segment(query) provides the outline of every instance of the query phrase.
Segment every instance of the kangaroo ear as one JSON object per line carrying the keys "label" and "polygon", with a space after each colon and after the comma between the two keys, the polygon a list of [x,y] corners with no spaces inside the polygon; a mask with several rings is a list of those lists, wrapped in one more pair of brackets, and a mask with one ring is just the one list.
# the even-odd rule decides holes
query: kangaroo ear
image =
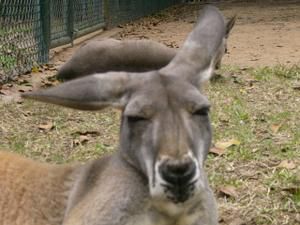
{"label": "kangaroo ear", "polygon": [[194,29],[187,38],[182,47],[172,61],[165,67],[160,70],[160,73],[172,76],[177,76],[187,80],[198,87],[204,81],[210,79],[214,71],[216,65],[220,59],[224,54],[226,43],[226,32],[225,19],[219,10],[213,6],[206,6],[203,10]]}
{"label": "kangaroo ear", "polygon": [[129,40],[121,41],[113,39],[107,39],[105,40],[91,41],[79,48],[75,53],[59,70],[57,74],[57,78],[63,80],[68,80],[89,75],[96,73],[103,73],[111,71],[141,72],[160,69],[169,63],[176,54],[177,51],[162,44],[151,40]]}
{"label": "kangaroo ear", "polygon": [[97,74],[78,79],[64,83],[52,88],[26,93],[23,94],[22,97],[50,103],[64,106],[77,109],[86,110],[98,110],[108,106],[113,106],[122,108],[126,105],[127,101],[127,95],[130,84],[131,83],[130,74],[123,72],[115,73]]}
{"label": "kangaroo ear", "polygon": [[235,24],[237,15],[234,15],[233,17],[229,19],[226,23],[226,38],[228,38],[230,33],[232,29]]}

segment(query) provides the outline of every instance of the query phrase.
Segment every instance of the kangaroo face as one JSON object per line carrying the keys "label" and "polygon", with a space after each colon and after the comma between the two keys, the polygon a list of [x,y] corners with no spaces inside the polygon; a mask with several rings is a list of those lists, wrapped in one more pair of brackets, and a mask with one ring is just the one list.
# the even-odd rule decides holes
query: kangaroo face
{"label": "kangaroo face", "polygon": [[184,202],[189,199],[203,188],[203,183],[202,179],[203,171],[203,162],[207,155],[211,140],[211,134],[210,123],[208,114],[209,108],[209,102],[200,92],[197,88],[187,82],[182,80],[176,81],[169,77],[159,73],[149,73],[145,81],[149,86],[143,85],[139,85],[133,93],[124,110],[122,118],[121,133],[121,143],[123,155],[136,167],[144,173],[148,180],[150,193],[153,198],[157,198],[169,200],[175,203]]}

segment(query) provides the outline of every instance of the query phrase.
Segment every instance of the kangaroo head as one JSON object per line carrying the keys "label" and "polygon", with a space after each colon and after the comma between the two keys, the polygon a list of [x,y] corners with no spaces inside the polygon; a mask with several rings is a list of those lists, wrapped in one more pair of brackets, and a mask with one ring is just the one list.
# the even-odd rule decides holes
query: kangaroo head
{"label": "kangaroo head", "polygon": [[149,185],[149,191],[152,198],[176,204],[192,200],[192,196],[200,194],[206,185],[204,169],[204,161],[208,153],[211,142],[211,132],[209,116],[209,101],[201,92],[200,85],[212,75],[219,56],[224,50],[226,34],[225,20],[219,11],[215,7],[209,6],[204,8],[194,29],[189,35],[183,46],[169,64],[161,69],[142,73],[115,72],[96,74],[70,81],[49,89],[24,94],[25,97],[78,109],[85,110],[99,110],[108,106],[119,107],[122,111],[122,117],[120,137],[120,155],[137,170],[147,178]]}

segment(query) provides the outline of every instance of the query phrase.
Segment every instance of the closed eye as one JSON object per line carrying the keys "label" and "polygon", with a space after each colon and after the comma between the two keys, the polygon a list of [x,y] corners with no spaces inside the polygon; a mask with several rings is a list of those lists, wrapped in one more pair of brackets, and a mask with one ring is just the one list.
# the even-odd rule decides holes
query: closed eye
{"label": "closed eye", "polygon": [[209,107],[203,107],[199,109],[198,109],[193,112],[193,115],[200,116],[208,116],[210,109]]}
{"label": "closed eye", "polygon": [[135,123],[143,121],[147,121],[148,119],[144,117],[140,116],[136,115],[138,116],[127,116],[127,119],[129,123]]}

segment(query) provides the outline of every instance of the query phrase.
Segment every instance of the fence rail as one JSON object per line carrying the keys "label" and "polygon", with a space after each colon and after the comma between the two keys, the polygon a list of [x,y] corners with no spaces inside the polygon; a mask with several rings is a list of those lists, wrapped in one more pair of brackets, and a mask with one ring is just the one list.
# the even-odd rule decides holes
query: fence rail
{"label": "fence rail", "polygon": [[75,38],[105,27],[111,27],[153,13],[180,2],[182,0],[88,0],[0,0],[0,84],[15,78],[20,74],[30,70],[33,66],[48,62],[49,54],[49,49],[63,44],[72,43]]}

